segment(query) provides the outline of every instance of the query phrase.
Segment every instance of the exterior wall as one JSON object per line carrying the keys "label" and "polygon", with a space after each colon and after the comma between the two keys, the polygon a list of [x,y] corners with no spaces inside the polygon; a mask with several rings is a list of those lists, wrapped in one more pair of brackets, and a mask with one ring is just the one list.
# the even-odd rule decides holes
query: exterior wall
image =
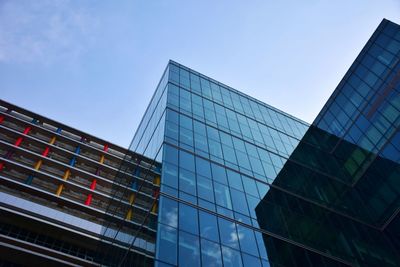
{"label": "exterior wall", "polygon": [[161,162],[161,157],[162,153],[160,150],[162,146],[163,140],[165,121],[165,113],[167,98],[167,94],[166,85],[168,81],[168,66],[163,74],[152,98],[146,110],[130,145],[129,149],[147,157]]}
{"label": "exterior wall", "polygon": [[170,61],[168,66],[169,72],[164,145],[163,150],[159,221],[157,235],[156,266],[168,266],[172,265],[187,266],[269,266],[268,258],[256,217],[255,208],[267,191],[269,187],[308,127],[306,123],[177,63]]}
{"label": "exterior wall", "polygon": [[[256,209],[259,223],[265,230],[289,239],[317,252],[335,257],[337,261],[353,266],[400,266],[399,216],[400,196],[400,131],[400,26],[384,19],[363,49],[313,124],[309,129],[275,180],[272,188],[265,196]],[[263,235],[271,260],[283,265],[294,266],[322,266],[320,260],[305,256],[305,250],[295,253],[291,247],[280,251],[274,249],[276,241],[271,237]]]}
{"label": "exterior wall", "polygon": [[[0,207],[1,211],[0,222],[2,245],[1,259],[26,264],[27,259],[35,258],[34,265],[46,265],[59,263],[68,264],[89,265],[101,263],[109,265],[118,264],[113,262],[116,255],[124,255],[129,263],[139,265],[152,265],[155,247],[157,212],[157,197],[160,172],[159,165],[137,154],[5,102],[0,101]],[[133,251],[128,253],[128,247]]]}

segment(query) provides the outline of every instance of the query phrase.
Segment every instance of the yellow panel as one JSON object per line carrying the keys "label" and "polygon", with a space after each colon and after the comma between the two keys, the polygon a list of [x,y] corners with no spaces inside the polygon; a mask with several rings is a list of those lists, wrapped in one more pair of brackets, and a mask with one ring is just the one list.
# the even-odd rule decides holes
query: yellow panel
{"label": "yellow panel", "polygon": [[56,140],[56,136],[53,136],[49,143],[52,145],[54,144]]}
{"label": "yellow panel", "polygon": [[102,164],[104,163],[105,157],[106,156],[102,155],[99,162]]}
{"label": "yellow panel", "polygon": [[160,185],[160,177],[158,176],[157,175],[154,179],[154,184],[159,185]]}
{"label": "yellow panel", "polygon": [[156,213],[157,211],[157,203],[154,203],[154,204],[152,208],[151,212]]}
{"label": "yellow panel", "polygon": [[67,180],[69,178],[70,174],[70,170],[68,169],[67,169],[63,177],[64,180]]}
{"label": "yellow panel", "polygon": [[34,168],[35,170],[39,170],[40,167],[42,163],[42,160],[40,160],[35,164]]}
{"label": "yellow panel", "polygon": [[135,199],[135,195],[133,192],[130,196],[129,201],[130,204],[132,205],[134,203]]}
{"label": "yellow panel", "polygon": [[59,196],[60,196],[61,193],[64,187],[62,184],[60,184],[56,192],[56,195]]}
{"label": "yellow panel", "polygon": [[126,215],[126,220],[131,220],[132,218],[132,212],[133,214],[132,209],[129,209]]}

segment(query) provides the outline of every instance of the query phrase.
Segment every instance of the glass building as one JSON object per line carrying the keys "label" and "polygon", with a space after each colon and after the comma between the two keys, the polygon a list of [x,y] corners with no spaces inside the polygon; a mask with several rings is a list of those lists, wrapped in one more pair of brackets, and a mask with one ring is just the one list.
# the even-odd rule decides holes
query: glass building
{"label": "glass building", "polygon": [[[332,266],[325,262],[327,257],[335,258],[335,265],[366,266],[400,266],[400,103],[400,26],[388,21],[384,20],[372,36],[301,141],[289,158],[261,202],[256,209],[257,218],[262,228],[298,244],[294,246],[285,244],[265,234],[264,241],[271,261],[284,266]],[[316,258],[310,251],[325,256]]]}
{"label": "glass building", "polygon": [[150,158],[155,158],[162,163],[162,168],[156,248],[156,266],[269,266],[268,256],[258,224],[255,208],[262,198],[268,191],[276,176],[308,128],[308,124],[225,85],[177,63],[170,61],[133,140],[131,149]]}
{"label": "glass building", "polygon": [[[176,62],[169,61],[128,150],[4,102],[0,103],[0,207],[8,215],[0,217],[1,237],[7,244],[18,245],[18,249],[6,248],[15,255],[9,259],[0,252],[0,259],[17,264],[23,255],[42,252],[43,258],[34,258],[44,265],[46,252],[56,262],[94,266],[261,266],[287,267],[292,266],[400,266],[400,131],[400,26],[383,19],[312,125],[307,123]],[[26,243],[30,244],[31,253],[26,251]]]}

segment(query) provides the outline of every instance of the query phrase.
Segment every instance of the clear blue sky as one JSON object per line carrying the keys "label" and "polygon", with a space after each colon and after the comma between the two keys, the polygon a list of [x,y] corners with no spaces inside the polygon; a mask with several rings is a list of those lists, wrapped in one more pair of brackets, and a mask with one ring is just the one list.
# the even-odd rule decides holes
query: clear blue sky
{"label": "clear blue sky", "polygon": [[0,0],[0,94],[2,99],[123,146],[128,146],[168,60],[173,59],[196,70],[302,119],[311,123],[383,17],[400,24],[400,1],[396,0],[271,1],[182,1],[165,0],[161,1],[40,1],[27,1]]}

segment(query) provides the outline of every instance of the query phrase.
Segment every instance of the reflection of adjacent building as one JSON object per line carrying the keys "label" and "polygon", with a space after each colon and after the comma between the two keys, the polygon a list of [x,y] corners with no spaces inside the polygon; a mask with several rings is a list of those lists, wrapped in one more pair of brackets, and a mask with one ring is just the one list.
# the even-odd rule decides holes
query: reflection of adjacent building
{"label": "reflection of adjacent building", "polygon": [[260,227],[272,235],[263,235],[270,261],[289,266],[325,266],[320,262],[326,260],[327,256],[341,264],[349,264],[355,266],[400,266],[400,214],[400,131],[400,26],[384,20],[368,42],[313,124],[309,129],[274,181],[270,189],[256,209]]}
{"label": "reflection of adjacent building", "polygon": [[[349,142],[341,140],[335,136],[316,127],[312,126],[278,175],[270,189],[256,209],[260,226],[265,230],[273,233],[316,250],[339,258],[354,265],[365,266],[372,263],[379,263],[379,266],[396,266],[399,260],[396,250],[396,243],[391,241],[392,236],[396,240],[394,229],[399,229],[393,224],[399,205],[400,185],[398,181],[400,174],[400,165],[393,161],[373,154]],[[364,164],[368,164],[367,170],[353,183],[346,183],[342,178],[351,179],[350,173],[344,164],[356,154],[374,158],[372,161],[367,160]],[[282,259],[280,251],[270,250],[268,246],[273,246],[274,239],[264,236],[270,259]],[[332,153],[329,146],[318,147],[307,142],[322,141],[329,140],[334,144],[341,143]],[[292,253],[292,260],[297,261],[296,253]]]}
{"label": "reflection of adjacent building", "polygon": [[133,264],[137,266],[152,266],[156,239],[157,196],[160,172],[159,165],[142,156],[62,124],[15,106],[6,102],[0,101],[0,235],[1,239],[0,252],[0,265],[5,266],[14,263],[33,266],[78,265],[83,266],[116,265],[125,257],[124,264]]}

